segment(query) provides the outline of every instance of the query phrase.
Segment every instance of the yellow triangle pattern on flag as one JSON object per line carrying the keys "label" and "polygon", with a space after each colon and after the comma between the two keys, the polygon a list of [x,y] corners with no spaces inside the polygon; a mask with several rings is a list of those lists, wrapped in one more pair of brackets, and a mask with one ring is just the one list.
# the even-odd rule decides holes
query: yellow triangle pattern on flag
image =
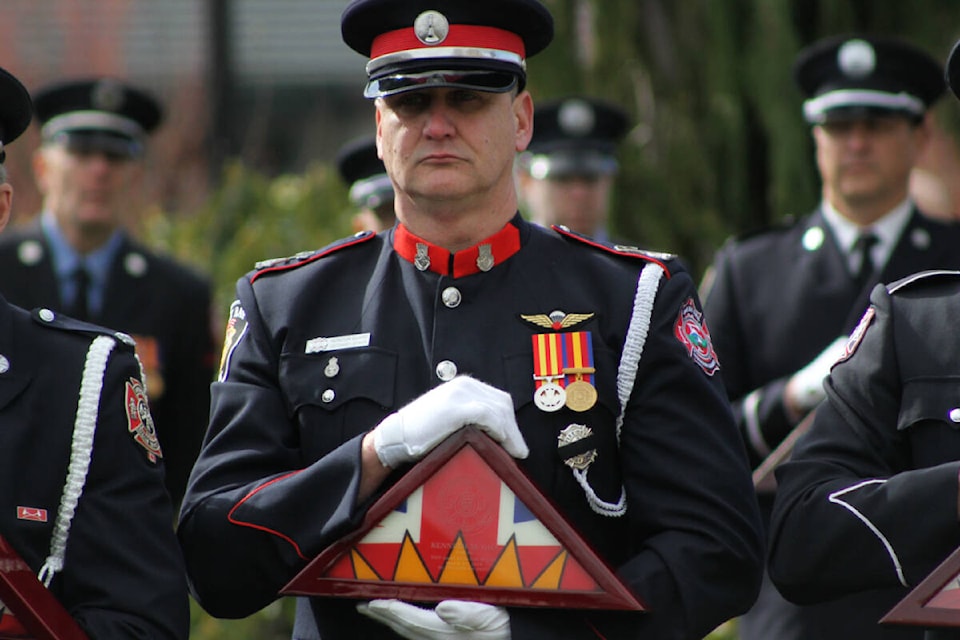
{"label": "yellow triangle pattern on flag", "polygon": [[478,580],[462,537],[458,535],[446,560],[438,582],[442,584],[458,584],[475,586],[479,584]]}

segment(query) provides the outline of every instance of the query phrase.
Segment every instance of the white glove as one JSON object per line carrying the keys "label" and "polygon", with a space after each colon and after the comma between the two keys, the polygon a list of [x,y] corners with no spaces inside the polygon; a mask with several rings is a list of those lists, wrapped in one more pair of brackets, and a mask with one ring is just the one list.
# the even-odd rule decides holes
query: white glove
{"label": "white glove", "polygon": [[438,603],[434,609],[423,609],[395,599],[383,599],[357,604],[357,611],[387,626],[401,636],[410,640],[510,640],[511,636],[508,612],[504,608],[479,602],[448,600]]}
{"label": "white glove", "polygon": [[790,378],[785,390],[790,405],[804,412],[808,412],[817,406],[825,397],[823,382],[829,373],[831,368],[843,354],[848,339],[845,335],[838,338],[825,349],[812,361]]}
{"label": "white glove", "polygon": [[475,425],[501,444],[515,458],[527,458],[529,451],[516,423],[512,398],[508,393],[467,376],[459,376],[425,393],[383,420],[374,430],[374,447],[381,462],[390,469],[419,459],[454,432],[468,425]]}

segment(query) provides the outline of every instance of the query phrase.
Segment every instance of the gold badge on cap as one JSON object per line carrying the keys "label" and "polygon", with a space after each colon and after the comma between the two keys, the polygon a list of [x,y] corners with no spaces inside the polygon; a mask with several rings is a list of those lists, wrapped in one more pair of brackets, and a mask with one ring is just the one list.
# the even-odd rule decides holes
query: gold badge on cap
{"label": "gold badge on cap", "polygon": [[427,10],[418,15],[414,22],[414,31],[419,41],[427,45],[437,45],[441,43],[446,39],[449,32],[449,22],[445,16],[439,12],[434,10]]}

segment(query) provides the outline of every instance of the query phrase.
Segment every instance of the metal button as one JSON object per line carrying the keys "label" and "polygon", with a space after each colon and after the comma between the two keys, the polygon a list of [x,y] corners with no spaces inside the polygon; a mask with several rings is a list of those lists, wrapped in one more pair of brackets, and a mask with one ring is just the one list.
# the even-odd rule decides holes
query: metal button
{"label": "metal button", "polygon": [[4,373],[8,371],[10,367],[10,363],[7,357],[0,355],[0,374]]}
{"label": "metal button", "polygon": [[40,319],[46,322],[51,322],[55,316],[54,312],[48,309],[44,308],[39,311],[39,315]]}
{"label": "metal button", "polygon": [[327,388],[321,395],[321,399],[324,403],[328,403],[332,402],[336,396],[335,390]]}
{"label": "metal button", "polygon": [[328,362],[324,369],[324,375],[329,378],[335,377],[339,374],[340,370],[339,362],[337,357],[331,357]]}
{"label": "metal button", "polygon": [[953,408],[949,413],[949,418],[952,422],[956,423],[960,423],[960,408]]}
{"label": "metal button", "polygon": [[436,368],[436,373],[439,379],[446,382],[453,379],[457,374],[457,367],[455,363],[447,360],[439,362]]}
{"label": "metal button", "polygon": [[442,300],[444,305],[449,308],[455,308],[459,306],[462,300],[462,293],[455,287],[450,286],[443,290],[442,295]]}

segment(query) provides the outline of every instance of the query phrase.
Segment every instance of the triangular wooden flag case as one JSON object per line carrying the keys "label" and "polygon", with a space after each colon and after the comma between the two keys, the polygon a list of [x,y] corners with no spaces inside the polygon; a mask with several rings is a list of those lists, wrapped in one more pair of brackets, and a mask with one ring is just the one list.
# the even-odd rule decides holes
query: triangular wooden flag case
{"label": "triangular wooden flag case", "polygon": [[475,600],[503,606],[516,606],[643,611],[644,607],[516,465],[510,455],[479,430],[472,427],[460,430],[434,449],[372,505],[359,529],[324,550],[281,590],[281,595],[318,595],[368,599],[391,598],[423,602],[457,599]]}
{"label": "triangular wooden flag case", "polygon": [[931,627],[960,627],[960,549],[959,547],[879,621],[883,624],[895,624]]}
{"label": "triangular wooden flag case", "polygon": [[[0,599],[8,611],[0,614],[0,640],[16,638],[22,640],[87,640],[87,636],[60,603],[38,579],[29,566],[5,539],[0,535]],[[15,616],[17,623],[11,625],[5,618],[10,612]]]}

